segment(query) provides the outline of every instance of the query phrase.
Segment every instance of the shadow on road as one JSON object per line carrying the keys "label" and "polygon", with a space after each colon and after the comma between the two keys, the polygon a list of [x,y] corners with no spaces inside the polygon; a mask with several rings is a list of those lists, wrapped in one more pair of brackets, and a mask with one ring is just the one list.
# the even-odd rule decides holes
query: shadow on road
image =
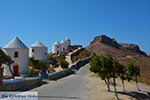
{"label": "shadow on road", "polygon": [[40,98],[51,98],[55,99],[53,98],[62,99],[79,99],[79,97],[70,97],[58,96],[37,96]]}

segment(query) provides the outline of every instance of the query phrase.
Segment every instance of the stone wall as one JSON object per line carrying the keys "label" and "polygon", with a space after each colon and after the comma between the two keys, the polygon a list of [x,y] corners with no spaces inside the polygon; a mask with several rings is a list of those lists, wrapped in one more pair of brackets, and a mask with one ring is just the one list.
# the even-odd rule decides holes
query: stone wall
{"label": "stone wall", "polygon": [[74,70],[78,70],[83,66],[88,63],[91,58],[91,56],[83,59],[81,59],[79,60],[72,65],[68,68],[58,72],[56,72],[49,74],[48,79],[51,80],[57,80],[64,77],[75,73]]}
{"label": "stone wall", "polygon": [[85,48],[79,48],[73,52],[72,53],[70,56],[71,56],[72,59],[72,56],[75,56],[79,54],[79,52],[83,50]]}
{"label": "stone wall", "polygon": [[72,72],[71,68],[68,68],[61,71],[52,73],[51,72],[48,76],[48,79],[51,80],[57,80],[66,76],[73,74],[73,70]]}
{"label": "stone wall", "polygon": [[77,69],[79,69],[88,63],[89,63],[89,59],[90,60],[92,56],[89,56],[89,57],[81,59],[76,62],[75,63],[76,67],[77,65]]}
{"label": "stone wall", "polygon": [[42,79],[40,77],[37,77],[33,78],[26,78],[23,80],[20,79],[20,81],[18,80],[19,81],[15,81],[15,78],[13,81],[9,80],[5,81],[6,80],[3,80],[3,84],[1,85],[0,86],[0,91],[21,91],[30,89],[40,86],[42,83]]}

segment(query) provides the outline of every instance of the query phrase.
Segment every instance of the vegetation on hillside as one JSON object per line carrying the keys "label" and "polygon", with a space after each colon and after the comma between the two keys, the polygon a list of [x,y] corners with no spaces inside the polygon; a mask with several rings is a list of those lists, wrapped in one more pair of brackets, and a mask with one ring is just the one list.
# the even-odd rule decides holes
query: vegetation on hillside
{"label": "vegetation on hillside", "polygon": [[57,55],[49,54],[48,58],[49,62],[48,60],[49,64],[51,64],[54,68],[57,67],[61,66],[63,69],[68,68],[69,64],[65,59],[66,59],[65,56],[65,54]]}
{"label": "vegetation on hillside", "polygon": [[[112,58],[110,55],[102,56],[104,55],[99,56],[95,54],[94,53],[91,60],[90,61],[91,68],[90,66],[90,71],[95,73],[99,75],[101,78],[101,79],[105,81],[107,88],[108,91],[111,91],[110,86],[112,83],[114,87],[114,91],[116,98],[116,100],[120,100],[119,99],[117,92],[117,86],[116,88],[117,84],[116,79],[119,76],[122,81],[123,86],[123,90],[125,90],[124,81],[125,79],[126,81],[126,79],[130,81],[130,80],[135,78],[136,80],[136,85],[139,86],[137,85],[138,81],[138,78],[140,71],[138,67],[133,65],[134,64],[131,64],[126,67],[124,65],[120,64],[120,62],[116,59]],[[139,90],[139,89],[137,86],[138,90]]]}
{"label": "vegetation on hillside", "polygon": [[[96,36],[92,42],[90,42],[92,43],[85,48],[92,53],[95,53],[100,56],[101,55],[110,55],[120,61],[120,63],[126,66],[130,65],[128,64],[134,64],[132,65],[139,66],[140,68],[140,76],[139,81],[142,82],[149,84],[150,84],[150,80],[147,79],[150,79],[150,56],[146,56],[148,55],[142,51],[138,45],[125,43],[119,43],[115,40],[106,36],[98,36],[97,37]],[[114,44],[116,41],[120,46],[121,47],[117,48],[113,45],[112,46],[112,42]]]}
{"label": "vegetation on hillside", "polygon": [[81,50],[74,55],[71,56],[72,61],[73,63],[80,59],[82,59],[90,56],[91,54],[89,51],[83,48]]}
{"label": "vegetation on hillside", "polygon": [[60,59],[59,62],[59,64],[63,69],[68,68],[69,64],[68,62],[63,59]]}
{"label": "vegetation on hillside", "polygon": [[150,77],[150,66],[149,68],[150,64],[150,57],[141,56],[140,57],[126,58],[122,58],[117,60],[121,61],[119,62],[126,66],[130,65],[128,64],[133,64],[135,66],[139,66],[140,72],[140,74],[139,81],[142,82],[149,84],[150,84],[150,80],[148,80]]}
{"label": "vegetation on hillside", "polygon": [[42,60],[35,60],[34,57],[30,57],[32,58],[29,58],[29,64],[30,68],[28,70],[27,76],[31,77],[38,76],[39,72],[46,72],[46,71],[48,68],[48,63]]}
{"label": "vegetation on hillside", "polygon": [[77,49],[80,48],[82,48],[82,45],[72,45],[74,46],[69,46],[67,50],[69,51],[67,52],[72,52]]}

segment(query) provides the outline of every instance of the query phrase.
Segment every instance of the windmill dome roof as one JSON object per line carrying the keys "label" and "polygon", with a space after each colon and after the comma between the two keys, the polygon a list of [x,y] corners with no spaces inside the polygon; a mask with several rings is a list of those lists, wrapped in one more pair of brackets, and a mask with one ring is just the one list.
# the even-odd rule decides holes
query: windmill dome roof
{"label": "windmill dome roof", "polygon": [[57,41],[53,44],[55,45],[59,45],[61,44]]}
{"label": "windmill dome roof", "polygon": [[14,38],[7,44],[2,48],[29,48],[17,37]]}
{"label": "windmill dome roof", "polygon": [[70,41],[70,39],[69,38],[65,38],[66,41]]}
{"label": "windmill dome roof", "polygon": [[66,41],[64,40],[62,40],[61,43],[66,43]]}
{"label": "windmill dome roof", "polygon": [[47,47],[42,43],[39,41],[31,45],[31,47],[45,47],[43,48]]}

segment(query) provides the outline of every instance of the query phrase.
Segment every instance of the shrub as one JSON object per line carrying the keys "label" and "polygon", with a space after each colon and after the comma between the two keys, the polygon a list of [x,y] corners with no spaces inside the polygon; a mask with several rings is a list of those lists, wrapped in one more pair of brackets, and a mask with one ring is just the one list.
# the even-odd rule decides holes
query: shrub
{"label": "shrub", "polygon": [[55,72],[55,69],[54,68],[50,66],[49,68],[48,66],[48,72]]}
{"label": "shrub", "polygon": [[60,59],[59,64],[63,69],[68,68],[69,63],[66,61],[62,59]]}
{"label": "shrub", "polygon": [[27,77],[35,77],[39,75],[39,71],[34,69],[29,69],[27,73]]}
{"label": "shrub", "polygon": [[29,65],[33,67],[31,68],[34,69],[45,71],[47,70],[48,63],[42,60],[35,60],[35,59],[31,57],[29,60]]}

